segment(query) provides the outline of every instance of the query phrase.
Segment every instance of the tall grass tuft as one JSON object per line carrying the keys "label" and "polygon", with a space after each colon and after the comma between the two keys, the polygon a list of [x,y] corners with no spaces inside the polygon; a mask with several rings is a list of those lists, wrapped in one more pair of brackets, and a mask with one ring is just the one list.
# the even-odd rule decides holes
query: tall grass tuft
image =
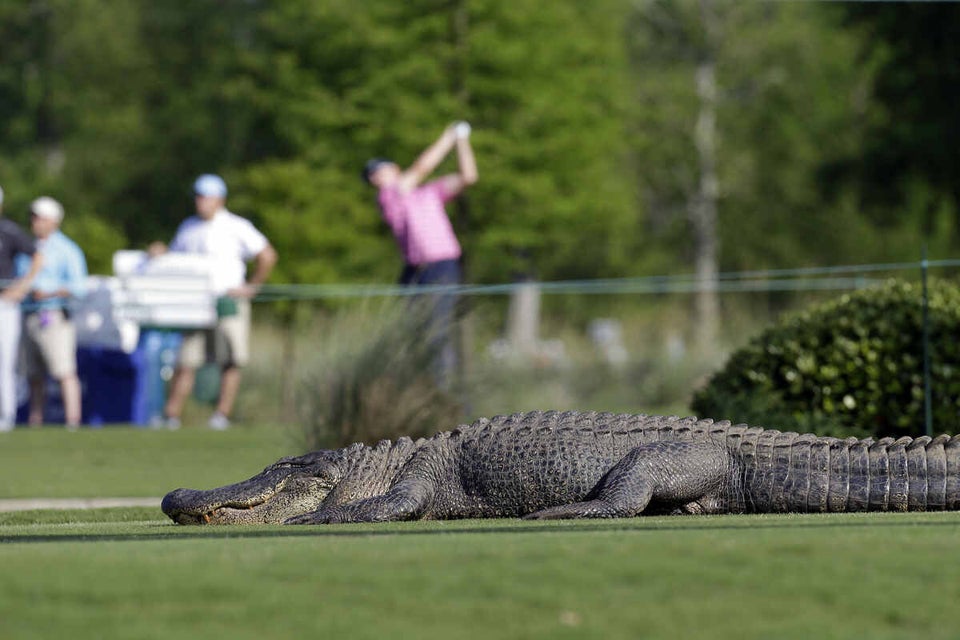
{"label": "tall grass tuft", "polygon": [[304,445],[309,449],[342,447],[354,442],[373,443],[382,439],[394,439],[400,436],[421,437],[454,427],[463,418],[463,410],[452,390],[452,381],[441,379],[436,367],[438,356],[438,341],[431,336],[428,299],[419,297],[407,300],[379,302],[362,305],[362,309],[345,311],[332,321],[330,332],[321,342],[319,351],[303,365],[296,394],[296,407],[303,429]]}

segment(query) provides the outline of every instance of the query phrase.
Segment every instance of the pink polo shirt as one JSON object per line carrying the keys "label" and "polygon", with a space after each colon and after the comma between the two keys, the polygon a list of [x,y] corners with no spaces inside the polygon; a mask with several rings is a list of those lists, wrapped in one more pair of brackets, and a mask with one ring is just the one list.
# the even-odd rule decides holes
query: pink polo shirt
{"label": "pink polo shirt", "polygon": [[444,189],[442,179],[424,184],[406,194],[393,187],[381,189],[378,197],[383,217],[391,229],[407,264],[416,266],[439,261],[460,259],[461,249],[443,205],[454,197]]}

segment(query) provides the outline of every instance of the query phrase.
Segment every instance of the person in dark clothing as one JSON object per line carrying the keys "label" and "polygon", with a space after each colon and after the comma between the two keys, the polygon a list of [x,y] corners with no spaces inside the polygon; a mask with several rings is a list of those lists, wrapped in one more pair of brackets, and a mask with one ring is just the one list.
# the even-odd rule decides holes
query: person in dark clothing
{"label": "person in dark clothing", "polygon": [[[41,255],[32,236],[18,225],[3,216],[3,191],[0,187],[0,432],[13,430],[17,410],[16,393],[16,367],[22,323],[20,303],[30,290],[34,278],[42,265]],[[29,271],[23,276],[17,279],[15,258],[19,254],[32,256]]]}

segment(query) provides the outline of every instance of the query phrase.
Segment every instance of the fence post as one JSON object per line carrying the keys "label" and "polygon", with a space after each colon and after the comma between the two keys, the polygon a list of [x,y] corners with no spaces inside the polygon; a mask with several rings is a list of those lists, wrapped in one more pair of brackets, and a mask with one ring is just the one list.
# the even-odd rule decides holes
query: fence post
{"label": "fence post", "polygon": [[923,247],[921,266],[922,276],[922,324],[923,358],[924,398],[925,432],[927,436],[933,436],[932,411],[932,403],[930,349],[929,304],[927,281],[928,266],[927,247],[925,243]]}
{"label": "fence post", "polygon": [[527,356],[533,355],[537,352],[539,340],[540,304],[540,283],[530,280],[522,280],[512,291],[508,314],[507,334],[511,347],[516,354]]}

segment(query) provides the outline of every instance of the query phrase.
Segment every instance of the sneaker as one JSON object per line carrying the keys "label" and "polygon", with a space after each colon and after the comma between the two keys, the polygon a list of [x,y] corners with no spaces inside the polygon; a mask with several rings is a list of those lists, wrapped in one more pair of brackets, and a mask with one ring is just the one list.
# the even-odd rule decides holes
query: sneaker
{"label": "sneaker", "polygon": [[209,428],[219,431],[227,430],[230,426],[230,420],[223,414],[219,412],[215,412],[208,421]]}
{"label": "sneaker", "polygon": [[11,432],[14,428],[13,422],[4,421],[0,421],[0,432]]}
{"label": "sneaker", "polygon": [[181,425],[181,420],[177,417],[165,417],[163,420],[163,425],[166,429],[171,430],[176,430],[180,429]]}

